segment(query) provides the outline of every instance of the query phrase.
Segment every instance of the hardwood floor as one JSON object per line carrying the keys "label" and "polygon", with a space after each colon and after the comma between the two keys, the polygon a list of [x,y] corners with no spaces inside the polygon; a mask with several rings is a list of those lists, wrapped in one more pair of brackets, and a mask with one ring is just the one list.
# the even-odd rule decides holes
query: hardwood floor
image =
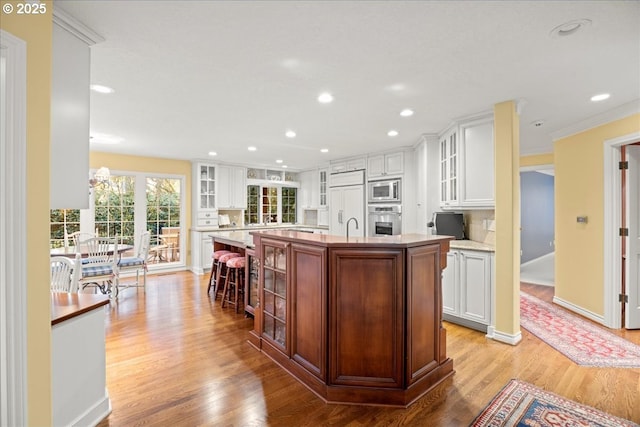
{"label": "hardwood floor", "polygon": [[[454,361],[455,375],[407,409],[366,406],[326,404],[265,356],[247,344],[246,339],[253,322],[230,308],[220,309],[220,301],[212,302],[206,292],[208,276],[183,273],[149,276],[146,294],[141,290],[127,289],[120,294],[118,302],[112,303],[107,322],[107,385],[114,412],[98,426],[196,426],[200,425],[225,426],[381,426],[396,425],[419,426],[467,426],[511,377],[523,380],[547,390],[629,420],[640,422],[640,369],[613,369],[580,367],[523,329],[523,340],[518,346],[512,346],[486,339],[483,333],[447,323],[447,353]],[[617,331],[626,338],[640,345],[640,331]],[[548,289],[526,289],[540,298]]]}

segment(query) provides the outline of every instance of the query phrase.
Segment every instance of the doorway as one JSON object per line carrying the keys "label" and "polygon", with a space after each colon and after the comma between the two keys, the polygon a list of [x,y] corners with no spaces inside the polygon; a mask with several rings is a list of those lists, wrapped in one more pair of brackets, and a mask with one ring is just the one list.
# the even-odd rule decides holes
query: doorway
{"label": "doorway", "polygon": [[[604,269],[604,322],[605,326],[619,330],[623,325],[620,298],[624,298],[622,284],[624,275],[629,271],[628,262],[625,273],[621,260],[623,259],[622,246],[620,240],[620,232],[623,217],[627,218],[628,212],[623,210],[622,193],[622,175],[619,169],[619,163],[622,158],[622,147],[640,141],[640,131],[604,142]],[[637,275],[626,274],[627,278],[627,288],[624,294],[627,295],[625,327],[632,329],[640,328],[640,315],[629,319],[629,314],[640,309],[639,295],[640,291]],[[630,178],[627,187],[627,196],[631,191],[638,198],[638,179]],[[630,281],[635,277],[635,282]],[[628,223],[633,222],[629,219]]]}
{"label": "doorway", "polygon": [[555,213],[554,192],[555,182],[553,165],[542,165],[533,167],[523,167],[520,172],[521,194],[521,246],[520,281],[537,285],[554,286],[555,280],[555,222],[554,217]]}

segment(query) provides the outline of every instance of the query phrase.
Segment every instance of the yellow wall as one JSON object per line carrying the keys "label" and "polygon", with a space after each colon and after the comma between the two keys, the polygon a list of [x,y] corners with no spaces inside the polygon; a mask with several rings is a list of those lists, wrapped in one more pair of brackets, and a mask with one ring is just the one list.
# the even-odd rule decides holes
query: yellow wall
{"label": "yellow wall", "polygon": [[495,194],[496,200],[495,209],[496,231],[495,235],[496,313],[495,329],[497,333],[508,335],[515,341],[519,340],[520,332],[519,315],[520,243],[520,212],[519,131],[519,120],[513,100],[494,105],[495,149]]}
{"label": "yellow wall", "polygon": [[[604,315],[604,213],[603,209],[604,197],[604,141],[640,131],[640,113],[556,141],[554,145],[555,175],[555,231],[556,251],[555,296],[599,315]],[[578,224],[575,217],[584,215],[588,217],[587,224]]]}
{"label": "yellow wall", "polygon": [[543,154],[524,156],[520,157],[520,167],[534,166],[547,165],[554,164],[554,157],[552,152],[547,154]]}
{"label": "yellow wall", "polygon": [[[34,426],[46,426],[51,424],[51,334],[50,311],[49,269],[49,166],[52,33],[52,1],[40,1],[46,5],[47,13],[43,15],[22,15],[1,13],[0,28],[27,42],[27,145],[26,149],[27,177],[26,199],[27,207],[27,231],[26,244],[29,257],[29,268],[27,272],[27,410],[28,424]],[[18,3],[1,1],[1,7],[8,3]]]}
{"label": "yellow wall", "polygon": [[[148,157],[144,157],[109,153],[92,151],[90,154],[90,168],[97,169],[103,166],[113,170],[158,173],[162,173],[185,176],[185,194],[183,195],[186,208],[185,214],[186,218],[183,218],[184,224],[188,231],[191,226],[191,162],[183,160],[178,160]],[[191,265],[190,249],[187,249],[186,266]],[[190,248],[190,233],[187,233],[186,242],[187,248]]]}

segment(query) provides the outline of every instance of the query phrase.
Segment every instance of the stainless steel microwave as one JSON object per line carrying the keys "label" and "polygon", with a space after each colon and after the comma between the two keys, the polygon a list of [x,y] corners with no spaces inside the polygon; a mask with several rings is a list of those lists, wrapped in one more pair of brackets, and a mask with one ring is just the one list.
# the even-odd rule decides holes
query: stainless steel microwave
{"label": "stainless steel microwave", "polygon": [[379,203],[401,202],[401,179],[394,179],[392,180],[369,181],[368,186],[368,199],[369,203]]}

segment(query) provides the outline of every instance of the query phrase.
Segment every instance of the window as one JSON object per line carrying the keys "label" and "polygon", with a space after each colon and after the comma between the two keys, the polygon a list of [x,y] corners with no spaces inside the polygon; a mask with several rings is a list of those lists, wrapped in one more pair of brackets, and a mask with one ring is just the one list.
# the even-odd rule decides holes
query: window
{"label": "window", "polygon": [[282,187],[282,223],[296,223],[296,201],[297,189],[293,187]]}
{"label": "window", "polygon": [[50,244],[51,248],[64,247],[65,228],[68,235],[69,234],[80,231],[80,209],[59,209],[50,211]]}
{"label": "window", "polygon": [[135,176],[110,176],[108,185],[99,185],[94,188],[94,225],[99,236],[105,237],[118,238],[119,243],[135,245]]}
{"label": "window", "polygon": [[278,187],[262,187],[262,217],[264,222],[271,223],[278,223]]}
{"label": "window", "polygon": [[256,185],[249,185],[247,188],[247,208],[245,212],[245,224],[276,223],[295,223],[297,216],[297,189],[294,187],[264,187]]}
{"label": "window", "polygon": [[[152,236],[148,261],[153,269],[153,264],[179,263],[184,265],[186,252],[181,248],[185,241],[182,228],[185,209],[183,197],[185,181],[184,176],[172,176],[147,174],[134,172],[117,174],[112,173],[108,185],[96,185],[91,191],[90,209],[78,210],[52,210],[50,217],[50,230],[51,248],[64,246],[64,232],[65,226],[68,234],[78,231],[97,234],[104,237],[117,237],[119,243],[133,245],[137,251],[141,233],[146,230],[150,231]],[[132,255],[133,251],[124,255]]]}
{"label": "window", "polygon": [[256,224],[260,223],[260,215],[259,202],[260,186],[254,185],[249,185],[247,188],[247,208],[245,212],[245,224]]}

